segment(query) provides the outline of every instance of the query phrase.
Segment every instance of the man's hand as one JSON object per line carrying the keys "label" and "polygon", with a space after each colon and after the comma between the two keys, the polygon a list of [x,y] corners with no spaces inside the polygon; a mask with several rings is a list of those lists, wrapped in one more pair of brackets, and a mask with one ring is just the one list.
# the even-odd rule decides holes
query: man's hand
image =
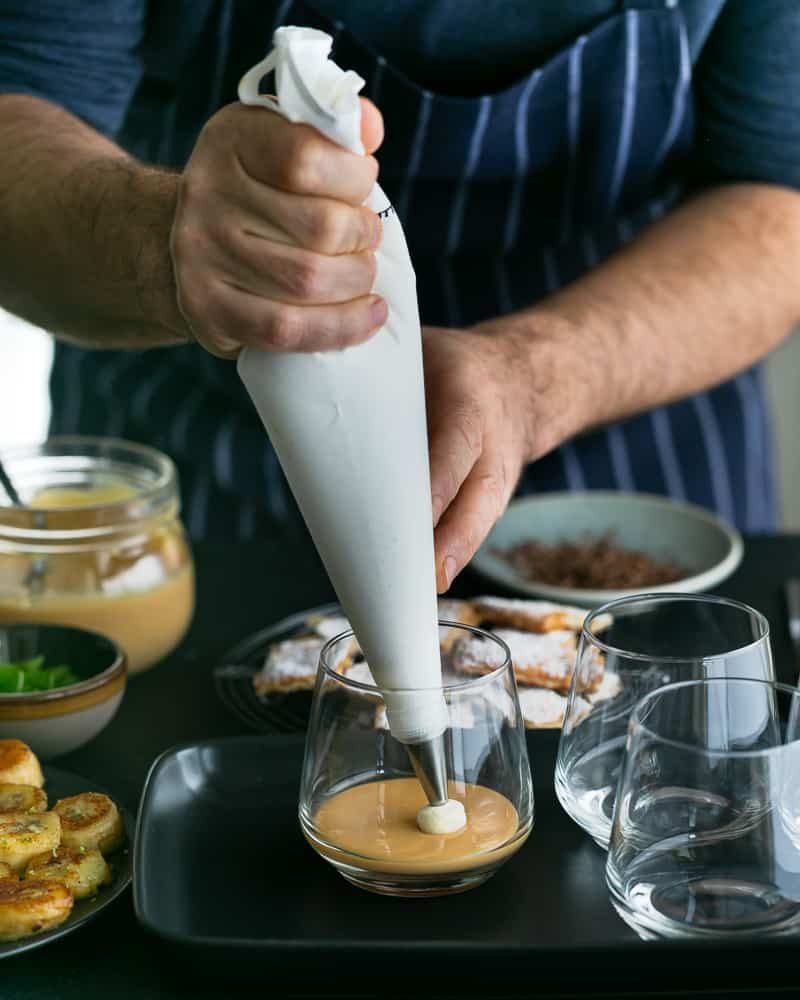
{"label": "man's hand", "polygon": [[536,429],[534,399],[539,379],[531,369],[528,352],[521,346],[513,332],[483,332],[428,327],[422,332],[425,370],[438,591],[443,593],[476,551],[512,495],[523,465],[542,449],[543,434]]}
{"label": "man's hand", "polygon": [[578,434],[710,387],[756,362],[800,320],[797,262],[800,258],[800,195],[796,191],[755,184],[712,189],[679,207],[593,271],[534,306],[467,331],[426,329],[424,338],[438,586],[443,591],[476,550],[509,499],[522,466]]}
{"label": "man's hand", "polygon": [[[362,204],[376,181],[378,167],[373,155],[358,156],[336,145],[308,126],[290,123],[277,114],[237,104],[222,109],[205,125],[181,179],[171,243],[179,306],[196,339],[214,355],[233,358],[244,343],[275,350],[312,351],[345,347],[365,340],[386,321],[386,304],[381,297],[370,294],[375,275],[374,251],[380,240],[380,221]],[[362,139],[369,155],[382,141],[382,120],[373,104],[362,99]]]}

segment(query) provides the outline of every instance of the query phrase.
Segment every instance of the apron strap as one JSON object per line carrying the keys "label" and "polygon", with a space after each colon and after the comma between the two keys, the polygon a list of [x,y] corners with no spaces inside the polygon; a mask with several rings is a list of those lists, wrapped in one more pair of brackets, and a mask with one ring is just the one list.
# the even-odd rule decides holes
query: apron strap
{"label": "apron strap", "polygon": [[621,12],[634,9],[640,10],[649,9],[670,9],[675,8],[678,4],[678,0],[619,0],[619,8]]}

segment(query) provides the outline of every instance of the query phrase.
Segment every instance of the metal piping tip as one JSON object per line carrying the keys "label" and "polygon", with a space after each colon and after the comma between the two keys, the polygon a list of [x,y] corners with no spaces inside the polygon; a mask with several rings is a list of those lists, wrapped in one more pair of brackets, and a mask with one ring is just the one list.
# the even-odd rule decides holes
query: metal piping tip
{"label": "metal piping tip", "polygon": [[431,805],[440,805],[447,801],[448,797],[447,777],[444,739],[440,736],[433,739],[413,744],[406,744],[406,749],[415,772]]}

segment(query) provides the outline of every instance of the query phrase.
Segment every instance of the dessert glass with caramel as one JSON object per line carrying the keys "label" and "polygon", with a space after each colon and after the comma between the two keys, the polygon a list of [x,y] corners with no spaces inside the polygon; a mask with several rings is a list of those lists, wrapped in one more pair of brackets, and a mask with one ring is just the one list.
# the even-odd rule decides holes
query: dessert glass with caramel
{"label": "dessert glass with caramel", "polygon": [[19,507],[0,500],[0,622],[34,622],[73,625],[99,632],[115,640],[126,652],[131,673],[148,669],[168,654],[182,639],[194,610],[194,578],[192,557],[181,521],[176,471],[169,457],[154,449],[125,441],[105,438],[61,437],[39,445],[3,451],[2,461],[24,504]]}
{"label": "dessert glass with caramel", "polygon": [[469,633],[498,645],[482,676],[470,677],[453,673],[443,652],[443,694],[450,723],[444,735],[449,797],[460,801],[466,811],[466,826],[454,833],[424,833],[417,824],[417,812],[428,803],[403,744],[393,737],[381,690],[373,682],[367,665],[360,662],[352,631],[332,639],[322,651],[309,724],[299,804],[299,823],[308,843],[348,881],[372,892],[401,896],[439,895],[463,891],[484,882],[525,843],[533,825],[534,803],[524,726],[508,649],[500,639],[468,626],[441,621],[440,632],[444,651],[457,636]]}

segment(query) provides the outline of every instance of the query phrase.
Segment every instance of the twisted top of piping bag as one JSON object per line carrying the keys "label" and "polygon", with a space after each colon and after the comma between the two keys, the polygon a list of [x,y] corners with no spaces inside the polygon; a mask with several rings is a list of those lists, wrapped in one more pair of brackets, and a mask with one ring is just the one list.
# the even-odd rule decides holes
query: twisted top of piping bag
{"label": "twisted top of piping bag", "polygon": [[[278,110],[290,121],[311,124],[330,139],[356,153],[364,154],[361,138],[361,109],[358,95],[366,82],[356,72],[343,70],[329,59],[332,46],[332,36],[314,29],[288,26],[277,29],[273,39],[275,47],[263,60],[254,66],[241,78],[238,89],[239,100],[243,103]],[[260,93],[259,88],[263,78],[275,71],[278,99]]]}

